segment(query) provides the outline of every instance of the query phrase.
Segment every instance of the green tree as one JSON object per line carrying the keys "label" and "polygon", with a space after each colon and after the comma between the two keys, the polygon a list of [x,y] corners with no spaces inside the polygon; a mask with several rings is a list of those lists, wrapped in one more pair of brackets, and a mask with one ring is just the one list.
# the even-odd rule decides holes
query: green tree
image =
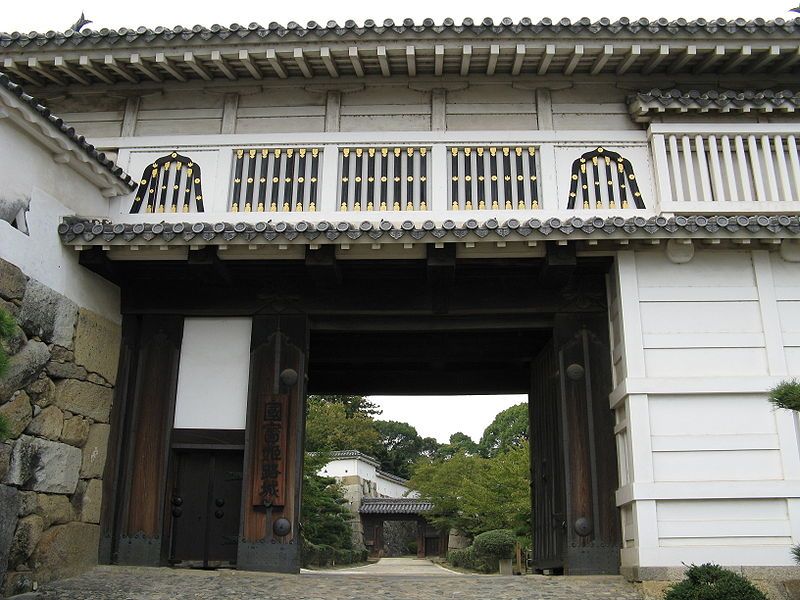
{"label": "green tree", "polygon": [[350,523],[352,515],[347,506],[347,502],[334,478],[321,476],[316,473],[329,461],[330,457],[324,453],[306,453],[303,476],[303,498],[301,514],[302,532],[304,541],[318,546],[323,545],[338,549],[352,549],[352,529]]}
{"label": "green tree", "polygon": [[370,401],[367,397],[358,395],[313,395],[309,397],[309,401],[343,405],[345,409],[346,415],[350,418],[358,414],[363,416],[374,417],[379,415],[383,412],[378,405]]}
{"label": "green tree", "polygon": [[479,448],[477,443],[469,436],[461,432],[456,432],[450,436],[449,443],[441,445],[435,454],[435,459],[447,460],[456,455],[472,456],[479,453]]}
{"label": "green tree", "polygon": [[432,502],[435,507],[429,518],[435,526],[457,528],[473,536],[494,529],[511,529],[521,533],[529,530],[530,516],[529,447],[524,441],[517,446],[492,458],[455,454],[447,460],[421,461],[416,465],[409,486],[420,493],[421,497]]}
{"label": "green tree", "polygon": [[529,439],[528,403],[520,403],[498,413],[493,421],[485,430],[479,444],[479,450],[482,456],[489,458],[521,445]]}
{"label": "green tree", "polygon": [[395,421],[386,421],[376,420],[374,425],[380,436],[380,441],[375,449],[374,454],[381,463],[381,469],[404,478],[410,478],[414,463],[427,451],[431,450],[431,439],[421,437],[415,428],[407,423]]}
{"label": "green tree", "polygon": [[372,454],[380,442],[380,436],[374,425],[374,421],[368,416],[358,413],[348,417],[345,406],[339,403],[331,403],[310,397],[307,406],[306,438],[305,449],[309,452],[318,452],[348,450],[357,450],[366,454]]}

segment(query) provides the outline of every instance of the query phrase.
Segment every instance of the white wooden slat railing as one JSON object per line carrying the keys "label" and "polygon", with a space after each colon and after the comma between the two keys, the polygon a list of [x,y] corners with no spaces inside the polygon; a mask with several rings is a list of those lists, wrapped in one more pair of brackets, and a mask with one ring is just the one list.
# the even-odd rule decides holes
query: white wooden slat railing
{"label": "white wooden slat railing", "polygon": [[798,159],[798,143],[800,139],[800,127],[793,124],[765,124],[739,125],[653,124],[649,130],[654,160],[660,211],[667,213],[703,213],[708,214],[797,212],[800,208],[800,163]]}

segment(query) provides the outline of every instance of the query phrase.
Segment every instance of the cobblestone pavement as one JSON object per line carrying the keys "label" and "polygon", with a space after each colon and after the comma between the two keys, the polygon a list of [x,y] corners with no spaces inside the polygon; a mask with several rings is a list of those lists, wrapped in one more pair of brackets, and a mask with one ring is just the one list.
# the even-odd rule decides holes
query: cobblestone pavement
{"label": "cobblestone pavement", "polygon": [[164,568],[117,567],[100,566],[81,576],[42,586],[37,593],[25,594],[25,598],[48,600],[257,600],[391,600],[428,600],[433,599],[488,600],[642,600],[634,588],[618,577],[565,577],[523,576],[511,577],[452,574],[443,571],[441,576],[355,574],[351,572],[337,575],[319,572],[296,575],[282,575],[237,571],[179,570]]}

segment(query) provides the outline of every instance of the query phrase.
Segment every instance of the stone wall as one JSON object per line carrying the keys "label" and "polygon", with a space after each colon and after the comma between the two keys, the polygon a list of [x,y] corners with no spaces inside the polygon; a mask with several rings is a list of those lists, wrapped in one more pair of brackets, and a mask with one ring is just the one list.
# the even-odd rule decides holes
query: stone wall
{"label": "stone wall", "polygon": [[26,276],[15,266],[0,259],[0,308],[11,314],[18,323],[15,337],[4,344],[10,357],[8,370],[0,382],[0,412],[10,424],[10,439],[0,445],[0,589],[8,596],[33,589],[40,583],[76,574],[97,563],[102,483],[110,427],[109,420],[120,345],[120,327]]}

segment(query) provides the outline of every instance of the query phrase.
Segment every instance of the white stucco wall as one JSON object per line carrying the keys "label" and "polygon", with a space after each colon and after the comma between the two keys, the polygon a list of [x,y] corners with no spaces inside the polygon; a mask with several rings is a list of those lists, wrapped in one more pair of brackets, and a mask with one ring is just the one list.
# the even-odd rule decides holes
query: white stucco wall
{"label": "white stucco wall", "polygon": [[717,250],[700,248],[689,263],[673,264],[662,250],[619,252],[609,284],[615,387],[610,400],[616,414],[620,480],[617,496],[624,531],[623,567],[679,567],[683,564],[713,562],[731,566],[792,566],[790,547],[800,541],[800,459],[797,417],[791,412],[773,409],[765,392],[782,378],[800,375],[800,264],[783,261],[779,253],[763,249]]}
{"label": "white stucco wall", "polygon": [[375,484],[377,495],[381,497],[398,498],[405,497],[409,491],[408,487],[383,476],[373,464],[364,460],[356,458],[333,459],[319,471],[320,475],[339,478],[356,476],[364,480]]}
{"label": "white stucco wall", "polygon": [[57,230],[63,216],[78,214],[86,216],[107,214],[108,199],[103,198],[96,186],[66,165],[56,163],[51,154],[7,119],[0,118],[0,196],[7,199],[30,198],[30,209],[27,214],[29,234],[24,234],[4,221],[0,221],[0,257],[16,265],[27,275],[69,298],[81,306],[96,312],[113,321],[119,322],[119,288],[79,265],[77,252],[61,244]]}

